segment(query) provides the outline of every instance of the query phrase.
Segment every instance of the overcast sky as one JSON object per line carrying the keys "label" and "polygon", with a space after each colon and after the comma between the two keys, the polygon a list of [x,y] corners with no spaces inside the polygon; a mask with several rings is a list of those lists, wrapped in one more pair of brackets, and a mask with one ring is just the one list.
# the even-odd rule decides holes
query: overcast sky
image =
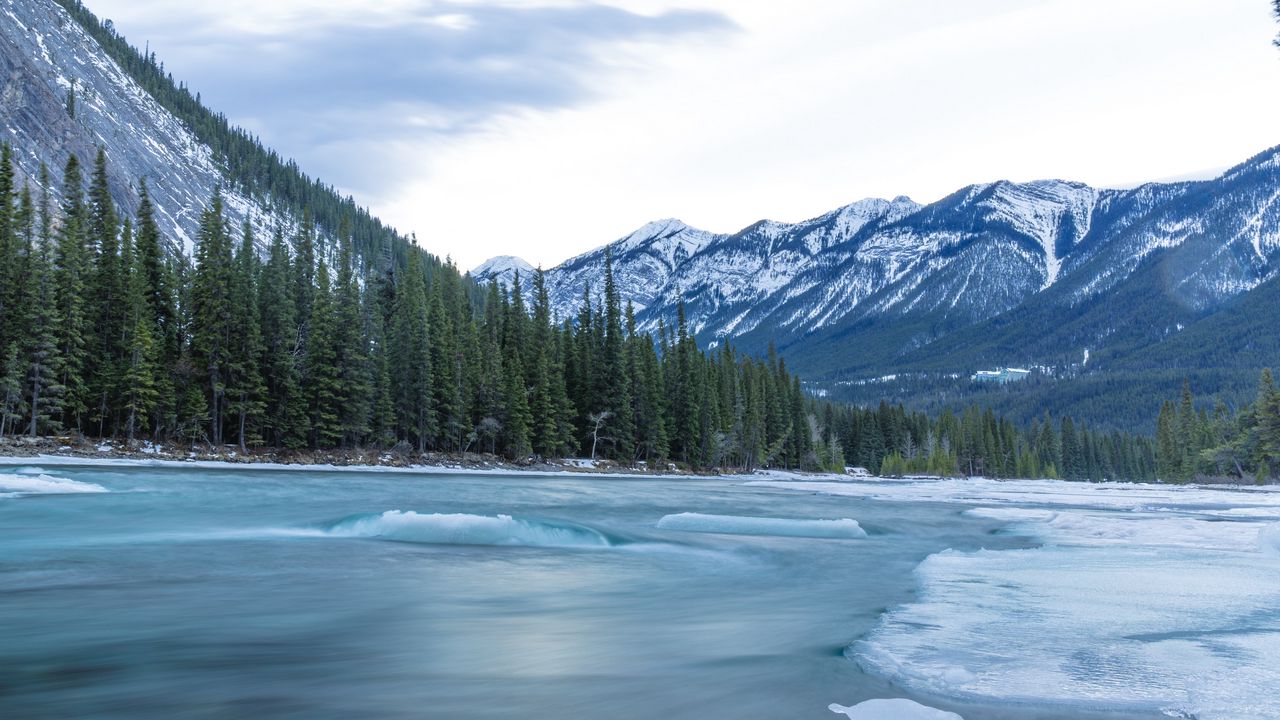
{"label": "overcast sky", "polygon": [[139,47],[149,42],[167,68],[221,111],[403,231],[416,233],[422,245],[467,269],[493,255],[512,254],[549,267],[657,218],[674,217],[709,230],[727,233],[763,218],[797,222],[864,197],[906,195],[927,203],[973,182],[1057,177],[1107,186],[1212,174],[1280,142],[1280,51],[1269,44],[1276,31],[1267,0],[615,0],[380,0],[375,11],[345,0],[85,0]]}

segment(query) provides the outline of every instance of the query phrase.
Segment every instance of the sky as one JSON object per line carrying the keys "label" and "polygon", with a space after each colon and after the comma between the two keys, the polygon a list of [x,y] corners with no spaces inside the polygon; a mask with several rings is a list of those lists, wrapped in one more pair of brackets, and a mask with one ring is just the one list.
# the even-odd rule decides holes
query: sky
{"label": "sky", "polygon": [[464,271],[495,255],[516,255],[545,268],[611,241],[655,219],[674,217],[706,230],[731,233],[761,219],[798,222],[863,198],[905,195],[927,203],[976,182],[1062,178],[1106,187],[1210,176],[1280,142],[1280,51],[1270,43],[1277,30],[1268,0],[616,0],[379,0],[375,9],[345,0],[85,0],[91,9],[139,47],[148,46],[173,74],[219,111],[439,255],[452,257]]}

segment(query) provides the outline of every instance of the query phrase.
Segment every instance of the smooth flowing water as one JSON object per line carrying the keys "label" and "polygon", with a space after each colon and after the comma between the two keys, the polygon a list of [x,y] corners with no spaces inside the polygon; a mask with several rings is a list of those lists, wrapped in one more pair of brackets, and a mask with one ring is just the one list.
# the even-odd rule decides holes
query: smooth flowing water
{"label": "smooth flowing water", "polygon": [[[924,502],[886,502],[746,486],[736,479],[654,479],[170,468],[56,467],[7,468],[12,487],[26,481],[34,494],[0,496],[0,718],[637,718],[832,718],[828,704],[907,695],[886,680],[864,674],[844,650],[873,630],[886,610],[913,600],[918,587],[912,571],[928,556],[944,549],[1025,548],[1031,541],[994,533],[1000,521],[964,513],[964,506]],[[1024,707],[981,707],[917,698],[971,718],[1022,720],[1083,716]],[[735,530],[733,517],[857,521],[834,523],[746,522]]]}

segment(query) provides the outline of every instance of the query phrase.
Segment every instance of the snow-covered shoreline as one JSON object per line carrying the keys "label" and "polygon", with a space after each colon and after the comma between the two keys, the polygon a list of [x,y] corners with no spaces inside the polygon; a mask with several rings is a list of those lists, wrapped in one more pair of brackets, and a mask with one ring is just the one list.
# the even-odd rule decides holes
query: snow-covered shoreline
{"label": "snow-covered shoreline", "polygon": [[413,475],[439,475],[464,474],[599,478],[654,478],[673,479],[699,477],[692,474],[594,471],[567,466],[562,470],[533,469],[507,465],[421,464],[397,465],[372,464],[290,463],[232,460],[133,458],[39,454],[28,456],[0,456],[0,466],[30,465],[68,467],[160,468],[222,470],[357,473],[389,473]]}
{"label": "snow-covered shoreline", "polygon": [[296,463],[246,460],[242,459],[181,459],[170,457],[123,457],[41,453],[29,455],[0,455],[0,467],[13,466],[158,468],[217,470],[356,473],[388,473],[412,475],[469,475],[559,477],[587,479],[645,479],[684,480],[718,478],[743,481],[782,482],[844,482],[844,475],[773,470],[746,472],[721,471],[717,473],[673,472],[648,471],[642,468],[624,468],[603,463],[593,464],[588,460],[571,460],[526,467],[503,463],[445,462],[440,464]]}

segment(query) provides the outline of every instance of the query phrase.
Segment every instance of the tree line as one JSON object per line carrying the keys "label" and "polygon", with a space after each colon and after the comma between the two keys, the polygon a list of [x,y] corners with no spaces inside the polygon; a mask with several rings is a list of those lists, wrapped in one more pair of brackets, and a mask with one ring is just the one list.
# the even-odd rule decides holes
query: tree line
{"label": "tree line", "polygon": [[203,212],[193,258],[165,252],[145,181],[136,218],[120,218],[111,198],[105,153],[100,151],[88,176],[74,155],[65,164],[60,203],[52,204],[49,172],[42,169],[37,189],[16,187],[10,149],[5,146],[0,168],[0,433],[56,434],[70,431],[95,436],[289,448],[404,447],[420,452],[488,451],[515,459],[590,454],[627,463],[675,460],[696,467],[825,467],[802,386],[775,354],[764,360],[741,356],[727,345],[712,354],[699,351],[683,319],[653,335],[636,331],[633,309],[621,302],[609,259],[600,295],[585,287],[577,318],[553,318],[542,272],[507,289],[492,282],[477,299],[472,283],[450,265],[430,266],[412,252],[405,267],[356,255],[346,224],[329,244],[306,216],[289,239],[278,229],[263,247],[249,225],[230,229],[217,192]]}
{"label": "tree line", "polygon": [[1197,406],[1190,382],[1184,382],[1179,401],[1167,400],[1162,404],[1157,421],[1156,439],[1158,472],[1162,478],[1184,482],[1198,479],[1227,478],[1235,480],[1254,480],[1260,484],[1280,480],[1280,395],[1270,369],[1264,369],[1259,378],[1256,399],[1234,411],[1221,401],[1216,402],[1212,410]]}
{"label": "tree line", "polygon": [[947,409],[934,418],[922,412],[910,412],[882,401],[877,409],[829,403],[824,405],[822,427],[827,428],[830,439],[827,445],[844,456],[849,463],[887,477],[916,474],[951,476],[983,476],[999,478],[1042,478],[1097,481],[1110,480],[1151,481],[1157,478],[1154,444],[1150,438],[1132,434],[1094,430],[1066,415],[1055,421],[1048,414],[1024,427],[974,404],[958,414]]}

